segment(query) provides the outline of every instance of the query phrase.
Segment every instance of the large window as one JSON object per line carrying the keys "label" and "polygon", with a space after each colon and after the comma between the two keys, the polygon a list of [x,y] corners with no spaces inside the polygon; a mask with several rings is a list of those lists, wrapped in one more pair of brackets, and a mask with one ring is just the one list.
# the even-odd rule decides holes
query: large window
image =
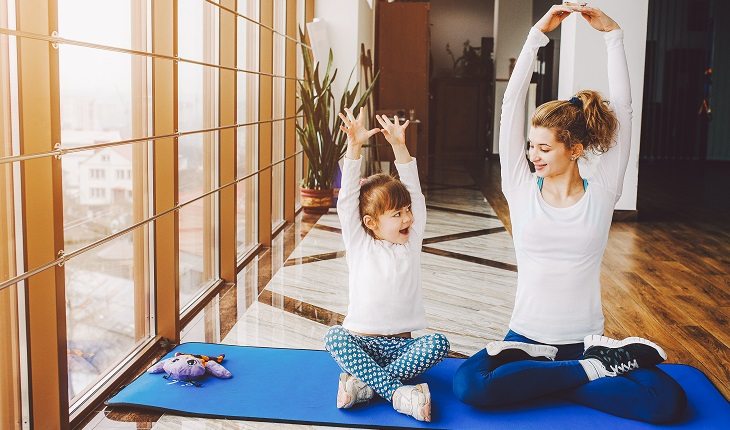
{"label": "large window", "polygon": [[[298,191],[304,176],[304,158],[303,153],[296,155],[296,175],[295,173],[296,183],[295,203],[297,211],[301,206],[301,196]],[[299,41],[299,31],[304,31],[306,23],[306,16],[305,1],[301,0],[297,2],[297,33],[296,37]],[[301,45],[297,44],[295,48],[296,50],[296,75],[298,79],[304,79],[304,67],[303,58],[301,54]],[[302,146],[298,136],[296,139],[296,152],[302,151]],[[302,119],[297,117],[297,121],[301,126],[302,122]],[[297,109],[300,105],[299,99],[297,97]]]}
{"label": "large window", "polygon": [[[77,256],[66,264],[66,316],[69,383],[68,395],[72,401],[88,389],[103,375],[127,356],[133,348],[152,334],[150,327],[150,288],[149,235],[146,227],[141,227]],[[148,116],[149,85],[146,58],[128,54],[77,46],[59,45],[61,147],[74,148],[147,136],[150,132]],[[139,142],[129,144],[69,153],[62,158],[65,253],[69,253],[94,243],[147,218],[149,213],[148,143]],[[58,0],[59,35],[65,38],[138,50],[147,50],[148,2],[143,0],[122,1]],[[120,176],[117,171],[128,172]]]}
{"label": "large window", "polygon": [[[217,256],[217,192],[181,209],[179,215],[179,247],[180,305],[182,309],[212,282],[218,279]],[[178,115],[179,127],[182,132],[214,128],[218,126],[218,68],[209,66],[180,62],[178,66]],[[182,204],[218,187],[216,169],[218,132],[214,131],[184,135],[178,141],[179,200]],[[219,8],[203,0],[179,0],[178,5],[178,50],[181,58],[203,62],[207,64],[219,64],[218,34]]]}
{"label": "large window", "polygon": [[[304,0],[236,0],[236,33],[221,19],[232,12],[209,0],[54,0],[48,1],[0,0],[0,262],[0,314],[0,344],[6,361],[0,372],[0,428],[12,427],[26,417],[42,427],[65,426],[69,417],[73,428],[121,376],[138,370],[139,360],[157,349],[160,337],[220,341],[220,327],[212,327],[196,311],[219,312],[217,302],[201,303],[221,280],[232,281],[235,251],[239,265],[259,247],[259,217],[268,228],[282,226],[288,195],[284,172],[286,100],[291,87],[286,85],[286,6],[296,4],[301,25]],[[237,178],[248,177],[236,184],[236,242],[219,240],[233,226],[232,195],[218,192],[220,173],[235,161]],[[256,299],[256,266],[244,269],[246,285],[238,290],[239,302],[247,307]],[[221,78],[220,54],[236,45],[235,93],[228,80]],[[236,131],[236,160],[219,160],[221,128]],[[260,129],[271,127],[271,134],[271,169],[260,164]],[[272,88],[260,84],[262,59],[273,60]],[[259,170],[272,175],[271,196],[259,194]],[[235,124],[221,124],[221,113],[231,112],[234,102],[220,94],[235,95]],[[260,106],[271,100],[271,117],[261,126]],[[273,20],[261,25],[261,5],[273,8]],[[271,209],[259,211],[259,203],[271,197]],[[69,400],[68,418],[57,406]],[[261,52],[260,45],[267,46],[271,36],[271,52]],[[301,160],[298,156],[296,177],[301,178]],[[44,378],[46,370],[62,377]],[[181,318],[188,322],[179,333]]]}
{"label": "large window", "polygon": [[[258,175],[237,183],[237,248],[239,256],[243,256],[256,246],[258,239],[257,231],[258,205]],[[238,16],[237,27],[237,67],[242,70],[255,71],[259,69],[259,60],[260,26],[250,21]],[[258,110],[259,102],[259,76],[252,73],[237,72],[237,124],[250,124],[259,120]],[[254,173],[258,168],[258,139],[259,127],[255,125],[248,125],[237,128],[237,177],[243,177]],[[238,0],[238,13],[252,20],[259,20],[259,0]]]}
{"label": "large window", "polygon": [[[273,9],[274,29],[280,33],[273,33],[273,74],[277,76],[272,79],[273,93],[272,116],[275,121],[272,125],[272,162],[276,163],[284,158],[285,139],[285,121],[279,119],[285,118],[285,87],[286,81],[283,77],[286,73],[285,67],[286,61],[286,38],[281,34],[286,34],[286,0],[274,0]],[[284,220],[284,210],[283,206],[284,192],[284,163],[278,163],[272,170],[272,226],[276,229]]]}

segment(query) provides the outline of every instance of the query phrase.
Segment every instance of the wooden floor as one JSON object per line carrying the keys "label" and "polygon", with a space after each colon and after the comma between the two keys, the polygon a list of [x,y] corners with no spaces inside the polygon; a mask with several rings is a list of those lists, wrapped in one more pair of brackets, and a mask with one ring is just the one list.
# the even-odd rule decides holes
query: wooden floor
{"label": "wooden floor", "polygon": [[[604,309],[606,317],[606,335],[613,337],[640,336],[654,340],[668,352],[668,362],[691,364],[705,372],[726,397],[730,398],[730,256],[730,163],[704,164],[682,163],[643,163],[640,167],[638,220],[634,222],[613,222],[603,263],[602,277]],[[481,174],[480,183],[483,192],[505,225],[510,230],[508,207],[500,190],[498,162],[490,162]]]}

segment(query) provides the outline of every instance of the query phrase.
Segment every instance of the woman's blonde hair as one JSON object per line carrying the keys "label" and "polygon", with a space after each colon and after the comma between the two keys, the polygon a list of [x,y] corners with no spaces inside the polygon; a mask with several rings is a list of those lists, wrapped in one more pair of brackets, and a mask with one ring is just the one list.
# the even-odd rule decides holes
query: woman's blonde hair
{"label": "woman's blonde hair", "polygon": [[606,152],[613,144],[618,122],[614,113],[609,109],[607,101],[603,100],[598,92],[590,90],[584,90],[579,92],[569,101],[558,100],[547,102],[538,107],[533,116],[531,122],[533,127],[543,127],[553,130],[556,140],[563,143],[569,148],[578,143],[582,144],[585,151],[589,151],[599,154]]}
{"label": "woman's blonde hair", "polygon": [[375,219],[379,216],[391,210],[398,210],[411,205],[411,199],[410,194],[403,183],[399,179],[387,174],[376,174],[367,178],[362,182],[360,190],[359,207],[360,218],[366,232],[375,238],[374,232],[370,229],[366,227],[363,221],[365,215],[369,215]]}

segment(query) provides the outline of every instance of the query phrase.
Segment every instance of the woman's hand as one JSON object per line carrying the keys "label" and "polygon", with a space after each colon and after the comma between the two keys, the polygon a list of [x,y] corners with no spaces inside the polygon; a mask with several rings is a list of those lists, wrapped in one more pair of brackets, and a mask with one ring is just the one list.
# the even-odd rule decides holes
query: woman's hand
{"label": "woman's hand", "polygon": [[574,10],[580,13],[589,24],[598,31],[607,32],[620,28],[620,26],[611,18],[599,9],[586,6],[575,5]]}
{"label": "woman's hand", "polygon": [[361,146],[371,137],[380,131],[380,129],[376,128],[367,131],[364,126],[363,109],[361,108],[357,117],[355,118],[350,108],[343,108],[347,116],[346,116],[341,113],[338,114],[344,123],[339,128],[348,135],[348,144],[351,144]]}
{"label": "woman's hand", "polygon": [[562,5],[553,5],[548,11],[534,26],[536,28],[542,32],[547,33],[557,28],[562,22],[566,18],[575,10],[571,7],[567,5],[571,3],[567,3]]}
{"label": "woman's hand", "polygon": [[392,122],[384,115],[376,115],[376,119],[382,127],[382,131],[386,139],[392,146],[399,145],[405,145],[405,136],[404,132],[410,123],[408,120],[400,126],[398,117],[394,115],[394,122]]}

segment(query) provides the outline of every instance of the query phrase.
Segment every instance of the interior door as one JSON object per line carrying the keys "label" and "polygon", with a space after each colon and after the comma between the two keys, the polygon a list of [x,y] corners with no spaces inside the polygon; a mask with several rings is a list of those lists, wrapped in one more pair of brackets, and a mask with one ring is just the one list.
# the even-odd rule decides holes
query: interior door
{"label": "interior door", "polygon": [[429,26],[430,2],[397,2],[389,3],[385,0],[378,0],[376,16],[375,64],[380,73],[379,83],[376,95],[376,110],[404,110],[407,115],[412,108],[416,119],[420,120],[416,153],[421,178],[425,179],[428,173],[428,149],[429,76],[430,33]]}

